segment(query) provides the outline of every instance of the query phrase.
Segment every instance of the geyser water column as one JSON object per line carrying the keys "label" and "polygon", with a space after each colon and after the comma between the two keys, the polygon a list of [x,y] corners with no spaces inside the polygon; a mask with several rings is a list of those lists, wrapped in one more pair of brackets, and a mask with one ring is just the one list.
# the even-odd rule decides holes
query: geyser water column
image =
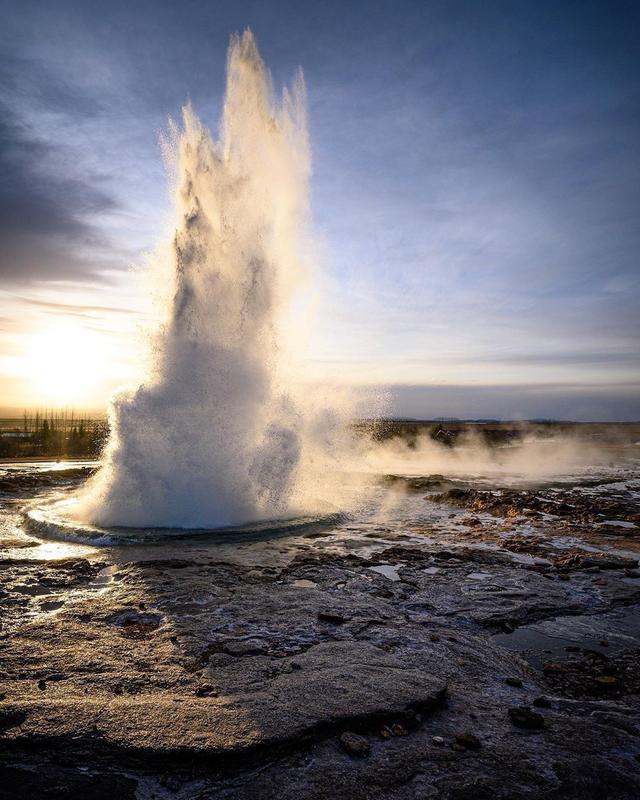
{"label": "geyser water column", "polygon": [[[172,287],[139,388],[114,398],[110,414],[111,432],[102,467],[81,497],[76,516],[102,526],[217,527],[298,513],[299,486],[312,461],[317,464],[318,424],[290,380],[282,329],[301,270],[300,248],[305,236],[310,168],[302,74],[276,103],[269,78],[250,31],[232,39],[228,55],[226,92],[219,141],[215,141],[188,105],[183,111],[183,127],[172,129],[177,221],[171,256]],[[167,281],[160,262],[155,267],[156,281]],[[341,415],[330,414],[334,424]]]}

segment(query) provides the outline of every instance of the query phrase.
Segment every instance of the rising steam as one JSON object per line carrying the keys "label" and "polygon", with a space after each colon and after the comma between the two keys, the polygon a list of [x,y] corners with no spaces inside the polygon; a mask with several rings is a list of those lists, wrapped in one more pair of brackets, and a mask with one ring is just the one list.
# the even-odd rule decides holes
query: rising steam
{"label": "rising steam", "polygon": [[512,442],[492,447],[471,427],[462,434],[454,446],[446,446],[434,440],[427,434],[420,435],[410,442],[402,436],[374,444],[368,441],[361,445],[359,455],[360,469],[375,475],[395,474],[418,475],[443,474],[450,477],[489,477],[497,481],[505,477],[512,485],[519,482],[535,484],[562,476],[582,474],[591,468],[600,468],[611,463],[611,454],[603,444],[575,434],[555,432],[553,436],[543,436],[525,424],[516,425],[518,436]]}
{"label": "rising steam", "polygon": [[277,518],[309,509],[308,487],[330,472],[326,461],[338,452],[344,414],[320,402],[320,411],[307,399],[303,402],[294,372],[287,323],[293,295],[303,276],[307,224],[310,159],[306,128],[304,83],[301,72],[279,101],[275,101],[269,77],[250,31],[232,39],[228,55],[226,92],[219,141],[215,141],[189,106],[183,109],[182,127],[172,125],[167,147],[175,172],[175,234],[167,272],[160,257],[151,267],[157,291],[168,280],[170,288],[154,343],[151,361],[136,391],[115,397],[110,413],[111,435],[103,466],[81,499],[79,515],[99,525],[185,527],[217,527],[266,518]]}

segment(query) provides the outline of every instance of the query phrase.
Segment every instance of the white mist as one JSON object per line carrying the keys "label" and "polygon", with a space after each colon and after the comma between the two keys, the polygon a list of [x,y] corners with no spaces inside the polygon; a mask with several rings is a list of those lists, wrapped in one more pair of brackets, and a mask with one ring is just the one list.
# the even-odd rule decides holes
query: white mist
{"label": "white mist", "polygon": [[155,282],[171,282],[162,322],[154,338],[152,359],[135,391],[115,397],[110,413],[111,435],[101,470],[82,494],[76,516],[102,526],[218,527],[309,511],[308,488],[329,472],[326,461],[336,455],[345,417],[339,410],[315,409],[292,380],[293,367],[285,329],[293,295],[304,273],[301,256],[307,233],[309,158],[302,74],[276,103],[269,78],[250,31],[232,39],[228,55],[226,92],[219,141],[215,141],[188,106],[183,111],[183,127],[172,126],[171,159],[174,165],[176,222],[168,277],[160,260],[152,269]]}

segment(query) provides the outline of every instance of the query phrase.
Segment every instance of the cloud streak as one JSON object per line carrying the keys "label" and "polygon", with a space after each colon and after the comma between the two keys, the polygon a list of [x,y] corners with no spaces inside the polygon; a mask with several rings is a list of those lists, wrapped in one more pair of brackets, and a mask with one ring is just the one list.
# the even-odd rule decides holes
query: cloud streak
{"label": "cloud streak", "polygon": [[0,186],[0,235],[3,245],[0,251],[0,274],[5,282],[25,282],[73,277],[79,279],[90,276],[95,279],[96,272],[108,264],[108,242],[91,219],[95,216],[117,210],[118,205],[114,199],[96,186],[91,180],[68,177],[52,168],[59,156],[59,149],[34,137],[9,109],[0,105],[0,166],[3,176]]}

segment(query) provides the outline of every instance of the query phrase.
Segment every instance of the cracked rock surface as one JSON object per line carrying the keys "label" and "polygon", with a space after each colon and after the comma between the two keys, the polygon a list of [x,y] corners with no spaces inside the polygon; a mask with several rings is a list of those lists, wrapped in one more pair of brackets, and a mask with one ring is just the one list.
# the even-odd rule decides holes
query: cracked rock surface
{"label": "cracked rock surface", "polygon": [[[636,800],[640,795],[640,574],[638,570],[640,485],[637,474],[536,488],[448,483],[440,476],[392,477],[380,489],[385,501],[355,518],[282,537],[219,542],[201,537],[163,545],[100,548],[40,541],[25,531],[20,514],[26,500],[52,491],[55,475],[39,480],[37,470],[2,490],[0,510],[0,798],[238,799],[367,798],[468,800],[524,798]],[[58,487],[68,492],[84,475],[60,474]]]}

